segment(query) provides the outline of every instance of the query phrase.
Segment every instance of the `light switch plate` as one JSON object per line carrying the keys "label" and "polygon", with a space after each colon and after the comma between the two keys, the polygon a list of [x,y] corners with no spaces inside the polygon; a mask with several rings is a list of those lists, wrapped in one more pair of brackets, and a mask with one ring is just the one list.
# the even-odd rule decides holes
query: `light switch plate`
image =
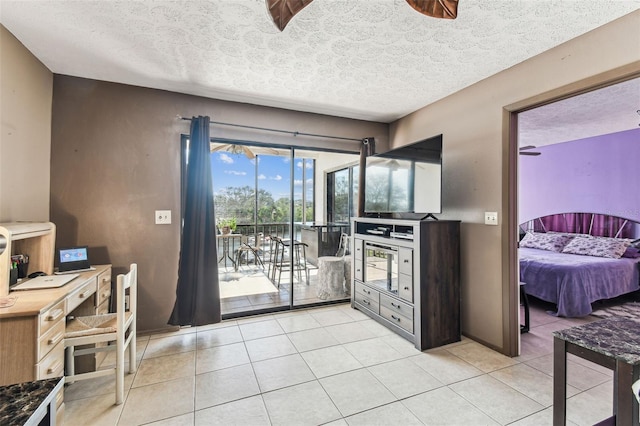
{"label": "light switch plate", "polygon": [[485,212],[485,224],[488,225],[498,225],[498,213],[496,212]]}
{"label": "light switch plate", "polygon": [[171,224],[171,210],[156,210],[155,213],[155,224]]}

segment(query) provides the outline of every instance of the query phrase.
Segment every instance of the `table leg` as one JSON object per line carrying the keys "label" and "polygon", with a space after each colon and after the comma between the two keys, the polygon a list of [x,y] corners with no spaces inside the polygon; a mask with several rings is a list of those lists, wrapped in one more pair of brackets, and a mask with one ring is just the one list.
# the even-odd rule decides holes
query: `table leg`
{"label": "table leg", "polygon": [[566,341],[557,337],[554,337],[554,344],[553,367],[554,371],[553,380],[553,426],[562,426],[566,425],[566,372],[567,368],[566,361]]}
{"label": "table leg", "polygon": [[613,409],[617,425],[632,425],[637,426],[639,423],[639,407],[638,402],[635,398],[631,389],[632,384],[637,380],[640,369],[634,367],[620,360],[616,360],[616,369],[614,375],[614,404]]}

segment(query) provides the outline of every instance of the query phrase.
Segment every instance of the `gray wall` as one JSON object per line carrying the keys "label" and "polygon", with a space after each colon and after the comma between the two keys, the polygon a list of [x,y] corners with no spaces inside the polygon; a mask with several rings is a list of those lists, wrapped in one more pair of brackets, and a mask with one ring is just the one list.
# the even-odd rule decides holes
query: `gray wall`
{"label": "gray wall", "polygon": [[[518,281],[509,282],[509,275],[517,265],[517,259],[509,260],[509,247],[515,249],[515,241],[508,241],[510,228],[517,229],[516,218],[511,224],[507,220],[510,204],[515,204],[509,193],[509,168],[516,165],[509,158],[510,150],[505,109],[518,103],[531,105],[604,83],[619,73],[615,70],[622,67],[640,72],[640,38],[637,33],[640,26],[640,10],[534,57],[419,110],[391,124],[390,147],[397,147],[438,134],[443,134],[443,218],[462,220],[461,239],[463,333],[506,352],[511,343],[505,339],[505,328],[510,323],[504,302],[507,297],[504,291],[511,285],[514,289]],[[484,226],[484,211],[494,211],[499,213],[499,226]]]}
{"label": "gray wall", "polygon": [[[51,219],[58,227],[57,245],[86,244],[90,246],[94,263],[113,263],[116,274],[132,262],[139,263],[139,328],[143,331],[164,328],[174,304],[179,250],[180,182],[180,133],[189,133],[189,122],[177,119],[176,114],[183,116],[208,115],[215,121],[361,139],[372,135],[383,146],[387,145],[388,125],[209,99],[163,91],[65,76],[54,75],[53,118],[51,152]],[[358,143],[354,143],[235,129],[222,126],[212,126],[211,136],[284,144],[357,149]],[[154,211],[158,209],[171,209],[173,225],[154,225]]]}

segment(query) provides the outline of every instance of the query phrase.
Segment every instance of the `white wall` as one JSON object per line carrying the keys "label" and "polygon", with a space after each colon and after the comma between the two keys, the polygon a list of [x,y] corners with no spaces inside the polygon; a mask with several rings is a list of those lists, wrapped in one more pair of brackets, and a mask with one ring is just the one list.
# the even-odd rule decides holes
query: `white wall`
{"label": "white wall", "polygon": [[315,193],[316,197],[315,212],[315,222],[326,222],[326,196],[327,192],[326,181],[326,176],[327,172],[331,172],[348,166],[359,161],[359,154],[350,154],[322,152],[316,160],[315,181]]}

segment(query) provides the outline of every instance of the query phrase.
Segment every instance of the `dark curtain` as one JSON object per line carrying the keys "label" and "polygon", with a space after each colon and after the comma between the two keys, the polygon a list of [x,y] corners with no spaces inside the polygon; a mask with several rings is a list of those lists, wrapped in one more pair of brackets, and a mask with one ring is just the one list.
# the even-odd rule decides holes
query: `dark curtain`
{"label": "dark curtain", "polygon": [[551,231],[590,234],[594,236],[615,237],[616,235],[621,238],[631,238],[633,234],[633,229],[631,221],[625,223],[625,219],[608,215],[585,213],[566,213],[542,217],[539,221],[534,221],[534,231],[541,232]]}
{"label": "dark curtain", "polygon": [[189,325],[196,326],[221,322],[221,311],[220,307],[214,207],[210,155],[210,135],[209,130],[210,118],[200,116],[191,120],[190,143],[186,173],[186,190],[184,210],[184,220],[181,243],[175,305],[168,323],[172,325]]}
{"label": "dark curtain", "polygon": [[365,217],[365,192],[366,170],[366,159],[367,157],[375,154],[375,140],[372,136],[371,138],[366,138],[361,141],[359,163],[358,190],[358,208],[357,217]]}

